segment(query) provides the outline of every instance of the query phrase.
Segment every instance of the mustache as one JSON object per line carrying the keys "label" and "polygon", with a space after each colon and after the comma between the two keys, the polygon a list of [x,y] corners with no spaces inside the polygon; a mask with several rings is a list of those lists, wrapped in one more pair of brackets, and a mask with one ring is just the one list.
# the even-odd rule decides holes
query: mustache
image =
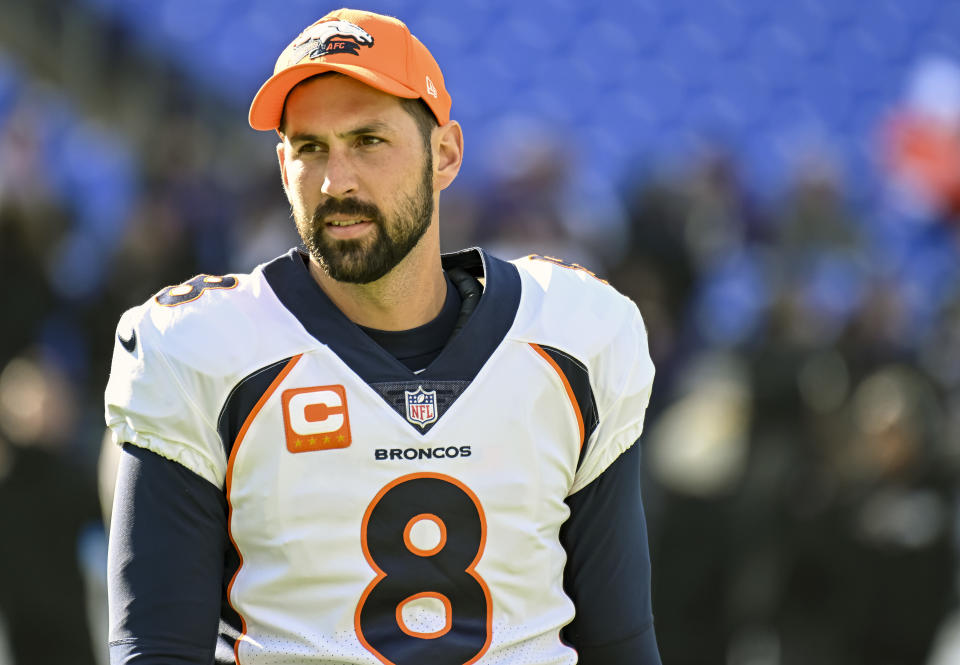
{"label": "mustache", "polygon": [[328,216],[336,214],[357,216],[368,219],[381,226],[383,218],[382,213],[375,205],[357,200],[352,198],[342,199],[329,198],[324,202],[318,205],[313,214],[313,223],[318,224],[323,223]]}

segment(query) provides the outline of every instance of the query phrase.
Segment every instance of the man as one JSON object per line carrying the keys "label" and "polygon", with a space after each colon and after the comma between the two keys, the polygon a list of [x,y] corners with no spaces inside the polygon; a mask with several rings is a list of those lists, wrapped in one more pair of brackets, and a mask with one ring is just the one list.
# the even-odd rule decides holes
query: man
{"label": "man", "polygon": [[424,46],[396,18],[339,9],[308,28],[289,45],[251,106],[250,123],[256,129],[277,131],[280,173],[306,252],[295,250],[244,275],[200,276],[163,292],[122,316],[106,400],[107,423],[124,447],[114,504],[109,561],[112,663],[382,663],[400,665],[491,663],[658,664],[649,592],[649,558],[638,483],[638,445],[653,374],[641,318],[631,302],[585,271],[537,257],[506,263],[475,249],[440,257],[438,193],[452,183],[461,165],[463,141],[439,67]]}

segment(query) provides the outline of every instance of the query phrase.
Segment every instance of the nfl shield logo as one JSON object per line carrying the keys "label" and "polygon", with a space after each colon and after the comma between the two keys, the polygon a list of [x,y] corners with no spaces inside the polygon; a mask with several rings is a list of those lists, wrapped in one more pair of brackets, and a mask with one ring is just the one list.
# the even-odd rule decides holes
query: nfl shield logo
{"label": "nfl shield logo", "polygon": [[425,391],[421,384],[416,391],[405,391],[406,419],[412,423],[418,425],[422,428],[431,423],[437,421],[436,398],[436,391]]}

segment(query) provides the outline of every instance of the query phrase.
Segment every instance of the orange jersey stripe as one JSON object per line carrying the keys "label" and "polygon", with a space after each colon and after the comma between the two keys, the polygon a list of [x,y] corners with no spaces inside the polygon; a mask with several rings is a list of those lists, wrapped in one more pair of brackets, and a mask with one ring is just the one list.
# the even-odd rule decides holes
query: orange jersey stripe
{"label": "orange jersey stripe", "polygon": [[553,369],[558,375],[562,382],[577,419],[579,431],[580,449],[584,446],[585,432],[584,423],[580,407],[568,380],[564,373],[550,355],[541,347],[537,344],[531,342],[530,345]]}
{"label": "orange jersey stripe", "polygon": [[[233,469],[237,454],[251,424],[267,401],[303,355],[299,354],[290,359],[257,402],[244,422],[233,445],[228,462],[226,477],[226,496],[228,504],[228,535],[231,543],[239,558],[239,565],[228,586],[227,593],[227,600],[230,604],[230,596],[235,581],[243,565],[243,556],[233,536],[231,526],[232,522],[233,510],[231,494]],[[241,621],[241,633],[236,642],[234,648],[235,658],[238,665],[240,664],[239,653],[239,647],[247,631],[245,619],[238,610],[234,608]]]}

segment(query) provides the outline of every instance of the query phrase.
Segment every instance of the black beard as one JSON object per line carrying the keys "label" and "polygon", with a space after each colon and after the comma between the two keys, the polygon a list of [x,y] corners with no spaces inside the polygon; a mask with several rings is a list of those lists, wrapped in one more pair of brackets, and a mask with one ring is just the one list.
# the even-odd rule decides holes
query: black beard
{"label": "black beard", "polygon": [[[428,150],[420,183],[414,193],[401,202],[393,220],[388,224],[382,212],[375,205],[352,199],[339,199],[329,198],[315,209],[310,224],[300,228],[302,241],[310,254],[330,277],[341,282],[364,284],[378,280],[400,263],[418,243],[428,228],[434,213],[432,156]],[[347,240],[332,240],[324,233],[326,217],[334,214],[369,219],[374,225],[373,237]]]}

